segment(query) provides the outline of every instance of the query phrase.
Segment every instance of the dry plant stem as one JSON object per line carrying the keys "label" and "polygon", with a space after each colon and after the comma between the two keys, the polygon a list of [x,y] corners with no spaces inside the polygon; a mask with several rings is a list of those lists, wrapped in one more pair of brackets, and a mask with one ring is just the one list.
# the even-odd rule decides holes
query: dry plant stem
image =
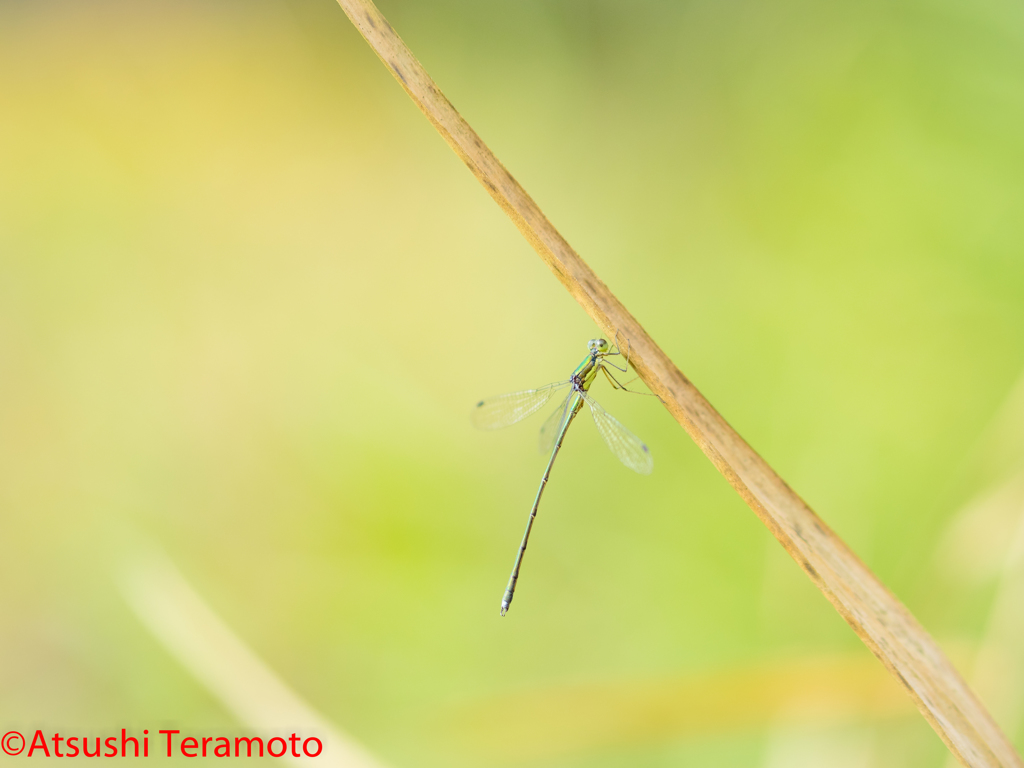
{"label": "dry plant stem", "polygon": [[452,106],[370,0],[338,0],[342,8],[416,104],[502,208],[567,289],[610,338],[617,332],[631,342],[630,361],[644,382],[662,399],[667,408],[889,671],[899,680],[952,753],[966,766],[1024,768],[1024,763],[929,634],[848,548],[746,442],[723,419],[556,230],[532,200]]}

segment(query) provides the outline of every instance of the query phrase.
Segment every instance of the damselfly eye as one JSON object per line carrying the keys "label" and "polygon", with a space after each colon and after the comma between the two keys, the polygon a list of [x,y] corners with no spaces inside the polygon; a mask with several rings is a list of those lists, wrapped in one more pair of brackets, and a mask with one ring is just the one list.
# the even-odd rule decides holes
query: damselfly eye
{"label": "damselfly eye", "polygon": [[608,348],[608,344],[606,340],[602,339],[592,339],[588,344],[589,351],[600,353],[606,351]]}

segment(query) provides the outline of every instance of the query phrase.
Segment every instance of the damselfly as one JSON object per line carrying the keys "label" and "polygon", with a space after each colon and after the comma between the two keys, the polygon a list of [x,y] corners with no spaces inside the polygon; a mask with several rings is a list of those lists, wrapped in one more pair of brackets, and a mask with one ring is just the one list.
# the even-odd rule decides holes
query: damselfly
{"label": "damselfly", "polygon": [[588,342],[589,354],[566,381],[557,382],[535,389],[505,394],[479,401],[471,416],[476,427],[483,429],[496,429],[514,424],[538,411],[557,393],[568,387],[570,392],[543,425],[540,432],[540,450],[551,453],[532,507],[526,528],[501,605],[501,616],[505,615],[512,601],[523,557],[537,512],[541,497],[569,426],[584,404],[588,405],[598,429],[611,451],[629,468],[641,474],[650,474],[653,469],[653,460],[647,446],[593,400],[588,391],[600,371],[615,389],[626,389],[608,369],[628,372],[628,353],[625,367],[620,367],[607,358],[621,355],[617,346],[611,348],[605,339],[594,339]]}

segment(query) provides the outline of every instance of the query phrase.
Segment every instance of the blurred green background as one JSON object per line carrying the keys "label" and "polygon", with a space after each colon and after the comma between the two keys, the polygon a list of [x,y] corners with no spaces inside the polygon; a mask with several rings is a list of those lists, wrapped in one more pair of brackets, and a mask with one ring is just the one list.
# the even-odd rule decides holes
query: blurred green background
{"label": "blurred green background", "polygon": [[[647,479],[620,467],[585,417],[569,436],[545,498],[512,612],[499,620],[498,605],[544,462],[534,448],[541,417],[498,434],[473,431],[467,414],[480,397],[566,378],[598,331],[395,83],[332,0],[70,2],[6,0],[0,6],[0,730],[114,733],[122,727],[234,733],[246,726],[151,633],[125,599],[126,563],[162,551],[214,612],[311,707],[390,766],[858,766],[945,766],[946,749],[852,632],[659,404],[594,385],[597,398],[652,447],[657,470]],[[706,396],[935,634],[1020,748],[1024,746],[1024,614],[1021,542],[1024,330],[1024,13],[1007,0],[685,2],[381,0],[382,9],[443,90],[576,248]]]}

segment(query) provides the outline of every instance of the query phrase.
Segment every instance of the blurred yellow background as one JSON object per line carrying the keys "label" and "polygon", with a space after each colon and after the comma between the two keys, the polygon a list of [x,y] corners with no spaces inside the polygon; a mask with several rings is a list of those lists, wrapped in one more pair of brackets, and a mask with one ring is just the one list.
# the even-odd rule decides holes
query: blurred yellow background
{"label": "blurred yellow background", "polygon": [[[650,445],[657,470],[647,479],[620,467],[585,416],[569,435],[544,499],[512,612],[500,620],[497,608],[544,462],[534,448],[541,417],[498,434],[473,431],[468,410],[481,397],[567,378],[597,331],[380,64],[333,0],[91,2],[4,0],[0,15],[0,730],[116,733],[121,727],[240,733],[251,727],[147,615],[137,564],[167,561],[229,630],[302,701],[388,766],[741,766],[843,768],[945,766],[947,751],[851,631],[657,402],[595,387],[595,397]],[[382,0],[379,6],[456,106],[589,263],[707,397],[939,638],[1020,750],[1024,735],[1024,293],[1024,18],[1005,0],[810,3],[805,0],[426,2]]]}

